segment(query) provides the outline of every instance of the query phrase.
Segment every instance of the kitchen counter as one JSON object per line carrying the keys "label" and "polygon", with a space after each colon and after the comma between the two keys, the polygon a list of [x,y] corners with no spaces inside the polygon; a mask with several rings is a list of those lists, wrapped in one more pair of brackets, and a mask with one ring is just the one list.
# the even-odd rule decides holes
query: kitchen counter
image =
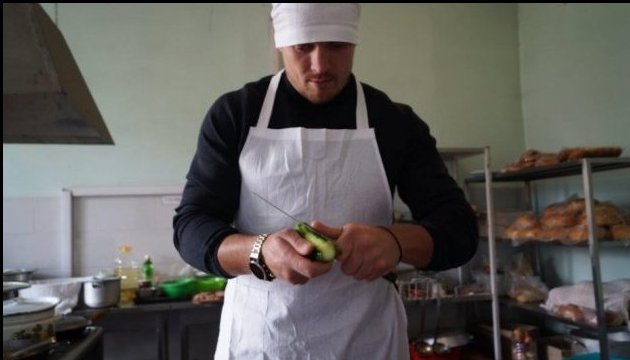
{"label": "kitchen counter", "polygon": [[103,329],[100,327],[95,327],[91,326],[86,328],[84,338],[66,341],[60,341],[53,352],[46,358],[49,360],[97,360],[103,359]]}
{"label": "kitchen counter", "polygon": [[222,303],[213,303],[195,304],[188,300],[117,306],[103,309],[80,308],[73,311],[73,315],[80,315],[92,320],[92,324],[104,328],[104,359],[120,360],[131,359],[136,360],[140,358],[153,359],[162,359],[185,360],[211,357],[214,352],[218,335]]}
{"label": "kitchen counter", "polygon": [[221,311],[223,304],[222,302],[198,304],[194,304],[189,300],[184,301],[169,301],[139,304],[119,305],[113,307],[103,308],[92,308],[84,307],[75,309],[71,314],[83,316],[89,319],[96,316],[96,320],[108,314],[127,314],[141,312],[155,312],[175,310],[208,308],[209,309],[215,308]]}

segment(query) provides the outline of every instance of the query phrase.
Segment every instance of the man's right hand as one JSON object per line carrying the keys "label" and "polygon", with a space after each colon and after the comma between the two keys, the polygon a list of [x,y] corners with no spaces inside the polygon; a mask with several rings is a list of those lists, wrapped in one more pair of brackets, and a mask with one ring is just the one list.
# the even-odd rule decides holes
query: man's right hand
{"label": "man's right hand", "polygon": [[315,248],[311,243],[300,236],[297,231],[291,228],[287,228],[269,235],[262,247],[262,254],[268,267],[277,279],[281,279],[293,284],[305,284],[311,279],[324,274],[331,270],[334,262],[326,263],[319,262],[309,259]]}

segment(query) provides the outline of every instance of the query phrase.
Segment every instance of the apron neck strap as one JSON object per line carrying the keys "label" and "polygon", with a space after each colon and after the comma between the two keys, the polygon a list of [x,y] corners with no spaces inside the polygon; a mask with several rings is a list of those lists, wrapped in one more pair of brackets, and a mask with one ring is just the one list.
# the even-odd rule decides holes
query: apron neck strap
{"label": "apron neck strap", "polygon": [[[258,128],[268,128],[270,118],[272,111],[276,93],[284,69],[275,74],[272,78],[266,93],[256,126]],[[359,81],[355,79],[357,91],[356,122],[356,129],[367,129],[369,126],[368,122],[366,102],[362,86]]]}
{"label": "apron neck strap", "polygon": [[356,118],[356,129],[369,129],[367,109],[365,97],[363,89],[359,81],[355,77],[357,95]]}
{"label": "apron neck strap", "polygon": [[273,76],[268,87],[261,110],[259,116],[256,127],[261,128],[268,128],[270,118],[279,82],[284,71],[282,68],[277,74]]}

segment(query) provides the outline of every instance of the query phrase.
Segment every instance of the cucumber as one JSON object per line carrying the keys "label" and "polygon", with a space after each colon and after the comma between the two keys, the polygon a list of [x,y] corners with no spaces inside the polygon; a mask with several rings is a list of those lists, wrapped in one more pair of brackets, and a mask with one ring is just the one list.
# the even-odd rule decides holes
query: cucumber
{"label": "cucumber", "polygon": [[305,239],[310,242],[315,246],[315,251],[311,255],[312,259],[319,262],[331,262],[335,259],[336,253],[336,248],[332,240],[317,232],[305,223],[298,223],[295,227],[296,231]]}

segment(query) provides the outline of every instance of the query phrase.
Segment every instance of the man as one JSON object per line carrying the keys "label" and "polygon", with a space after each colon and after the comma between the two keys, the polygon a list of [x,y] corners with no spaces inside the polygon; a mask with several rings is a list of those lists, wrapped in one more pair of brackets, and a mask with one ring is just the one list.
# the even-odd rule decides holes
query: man
{"label": "man", "polygon": [[[211,108],[203,124],[181,203],[174,220],[175,244],[184,259],[197,268],[229,277],[216,355],[218,359],[401,359],[408,358],[406,311],[392,281],[385,279],[401,260],[422,269],[440,270],[461,265],[474,255],[478,241],[475,218],[461,190],[447,173],[428,128],[407,106],[395,104],[383,93],[356,80],[352,73],[353,56],[358,39],[359,6],[355,4],[273,4],[272,13],[276,46],[282,53],[285,70],[222,96]],[[274,206],[297,218],[312,222],[313,228],[335,240],[338,251],[335,262],[325,263],[312,260],[314,246],[292,229],[296,222],[278,210]],[[392,200],[395,188],[412,212],[414,224],[392,224],[393,212]]]}

